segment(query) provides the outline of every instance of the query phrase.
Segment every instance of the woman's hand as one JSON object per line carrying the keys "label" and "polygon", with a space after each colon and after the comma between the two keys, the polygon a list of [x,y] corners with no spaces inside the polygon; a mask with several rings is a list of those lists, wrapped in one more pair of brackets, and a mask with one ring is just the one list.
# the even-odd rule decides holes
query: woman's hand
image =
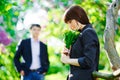
{"label": "woman's hand", "polygon": [[61,61],[66,64],[69,63],[70,58],[69,55],[69,50],[66,48],[65,48],[61,55]]}
{"label": "woman's hand", "polygon": [[64,53],[67,57],[70,53],[70,50],[65,47],[62,53],[63,55]]}
{"label": "woman's hand", "polygon": [[76,66],[80,66],[79,62],[78,64],[78,59],[76,58],[70,58],[69,53],[70,55],[70,50],[66,48],[65,48],[62,53],[61,56],[61,62],[63,62],[63,63],[72,65]]}

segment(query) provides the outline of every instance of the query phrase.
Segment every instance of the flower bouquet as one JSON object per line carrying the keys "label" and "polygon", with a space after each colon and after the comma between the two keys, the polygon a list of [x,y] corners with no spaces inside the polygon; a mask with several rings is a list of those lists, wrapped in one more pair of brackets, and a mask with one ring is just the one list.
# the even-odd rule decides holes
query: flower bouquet
{"label": "flower bouquet", "polygon": [[64,39],[63,40],[66,46],[66,48],[70,49],[71,46],[76,40],[79,35],[80,32],[73,31],[69,30],[66,30],[63,35],[64,37]]}

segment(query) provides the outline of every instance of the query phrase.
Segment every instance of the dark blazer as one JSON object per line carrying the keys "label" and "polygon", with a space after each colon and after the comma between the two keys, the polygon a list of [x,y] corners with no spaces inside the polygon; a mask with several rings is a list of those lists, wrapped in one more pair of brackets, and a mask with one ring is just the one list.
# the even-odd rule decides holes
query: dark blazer
{"label": "dark blazer", "polygon": [[[28,39],[22,40],[18,46],[16,52],[15,56],[14,57],[14,63],[18,72],[21,72],[19,71],[24,70],[26,76],[31,70],[30,69],[30,68],[32,60],[32,56],[31,45],[31,39],[30,38]],[[47,45],[43,44],[45,43],[40,42],[40,57],[39,55],[40,58],[41,66],[38,70],[39,73],[43,73],[48,71],[49,66],[49,62],[47,49]],[[21,63],[20,61],[21,55],[25,61],[25,63]]]}
{"label": "dark blazer", "polygon": [[[78,58],[78,61],[80,65],[79,67],[77,66],[70,65],[70,74],[72,75],[69,75],[69,80],[94,80],[92,76],[92,72],[95,71],[99,70],[98,69],[99,57],[99,41],[96,33],[92,27],[92,25],[91,24],[87,24],[81,32],[79,36],[73,45],[72,45],[70,53],[70,58]],[[92,29],[87,29],[90,28]]]}

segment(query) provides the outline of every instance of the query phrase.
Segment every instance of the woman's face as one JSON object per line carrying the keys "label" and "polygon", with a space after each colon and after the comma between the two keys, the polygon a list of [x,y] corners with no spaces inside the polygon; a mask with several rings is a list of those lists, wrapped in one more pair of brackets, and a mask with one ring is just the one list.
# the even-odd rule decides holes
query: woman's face
{"label": "woman's face", "polygon": [[79,27],[76,20],[73,19],[73,20],[68,21],[67,23],[69,27],[73,30],[78,30],[79,28]]}

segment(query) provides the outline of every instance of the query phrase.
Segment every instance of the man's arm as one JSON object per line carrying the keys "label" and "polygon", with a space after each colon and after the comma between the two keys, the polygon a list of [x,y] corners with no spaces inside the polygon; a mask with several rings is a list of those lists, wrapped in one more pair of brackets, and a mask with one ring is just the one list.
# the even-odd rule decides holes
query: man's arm
{"label": "man's arm", "polygon": [[18,44],[14,58],[14,62],[15,66],[16,67],[18,72],[20,72],[22,70],[21,67],[20,58],[23,51],[23,41],[21,41],[20,44]]}
{"label": "man's arm", "polygon": [[46,59],[45,62],[46,68],[45,66],[46,71],[48,71],[49,65],[50,64],[49,59],[47,47],[47,45],[45,45],[45,54],[46,52],[45,59]]}

